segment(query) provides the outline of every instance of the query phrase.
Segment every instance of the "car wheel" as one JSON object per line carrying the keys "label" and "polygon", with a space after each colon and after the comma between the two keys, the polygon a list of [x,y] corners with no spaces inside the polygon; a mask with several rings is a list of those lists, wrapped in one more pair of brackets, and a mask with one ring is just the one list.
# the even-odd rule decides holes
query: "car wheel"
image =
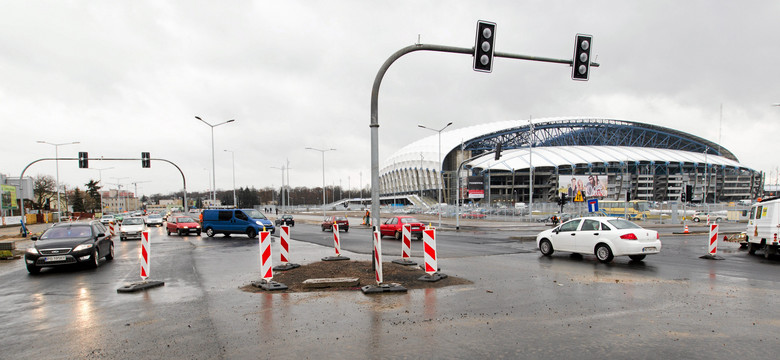
{"label": "car wheel", "polygon": [[201,234],[201,231],[197,231],[196,234],[198,236],[202,235]]}
{"label": "car wheel", "polygon": [[255,238],[257,235],[256,230],[255,232],[254,228],[250,228],[248,229],[247,229],[246,233],[249,238]]}
{"label": "car wheel", "polygon": [[423,239],[423,236],[421,235],[419,236],[417,236],[417,240],[420,241],[424,240]]}
{"label": "car wheel", "polygon": [[111,242],[109,252],[106,256],[106,260],[109,261],[113,260],[114,258],[114,244],[112,243]]}
{"label": "car wheel", "polygon": [[167,234],[169,237],[171,233],[170,229],[166,229]]}
{"label": "car wheel", "polygon": [[348,226],[347,228],[344,228],[344,231],[345,233],[349,231],[349,230]]}
{"label": "car wheel", "polygon": [[692,219],[694,220],[692,221],[696,222],[700,222],[700,219],[696,217]]}
{"label": "car wheel", "polygon": [[177,235],[179,236],[183,236],[183,234],[182,230],[177,230]]}
{"label": "car wheel", "polygon": [[754,243],[748,243],[747,247],[748,251],[748,254],[753,255],[755,255],[757,248]]}
{"label": "car wheel", "polygon": [[37,274],[40,272],[41,268],[38,267],[33,264],[27,264],[26,267],[29,273],[32,274]]}
{"label": "car wheel", "polygon": [[127,239],[125,238],[120,236],[120,241],[124,241]]}
{"label": "car wheel", "polygon": [[209,227],[209,228],[206,229],[206,235],[209,237],[213,237],[215,234],[213,229]]}
{"label": "car wheel", "polygon": [[771,248],[767,245],[765,245],[764,248],[764,255],[765,259],[770,259],[771,255]]}
{"label": "car wheel", "polygon": [[401,232],[397,231],[396,231],[394,235],[395,240],[400,240],[401,238]]}
{"label": "car wheel", "polygon": [[611,250],[608,245],[604,244],[600,244],[596,247],[595,252],[595,254],[598,260],[603,263],[608,263],[612,261],[614,256]]}
{"label": "car wheel", "polygon": [[99,265],[99,261],[100,257],[98,249],[95,247],[92,254],[90,263],[88,264],[90,268],[97,268]]}
{"label": "car wheel", "polygon": [[545,256],[550,256],[554,253],[554,249],[550,241],[546,239],[544,239],[540,242],[539,246],[540,252]]}
{"label": "car wheel", "polygon": [[646,255],[644,254],[640,254],[642,255],[629,255],[629,258],[633,261],[641,261],[646,258]]}
{"label": "car wheel", "polygon": [[722,219],[719,217],[714,220],[717,222],[721,222]]}

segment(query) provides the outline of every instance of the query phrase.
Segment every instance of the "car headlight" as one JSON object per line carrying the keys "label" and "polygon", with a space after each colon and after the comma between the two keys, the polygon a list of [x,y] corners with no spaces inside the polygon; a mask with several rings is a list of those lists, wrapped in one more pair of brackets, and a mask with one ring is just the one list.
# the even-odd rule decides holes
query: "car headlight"
{"label": "car headlight", "polygon": [[264,226],[264,224],[260,221],[259,220],[255,222],[257,223],[255,224],[262,226]]}
{"label": "car headlight", "polygon": [[30,247],[26,249],[26,253],[34,255],[38,255],[39,254],[36,248],[34,247]]}
{"label": "car headlight", "polygon": [[88,244],[81,244],[77,246],[72,250],[75,252],[76,252],[92,248],[93,246],[94,245],[90,243]]}

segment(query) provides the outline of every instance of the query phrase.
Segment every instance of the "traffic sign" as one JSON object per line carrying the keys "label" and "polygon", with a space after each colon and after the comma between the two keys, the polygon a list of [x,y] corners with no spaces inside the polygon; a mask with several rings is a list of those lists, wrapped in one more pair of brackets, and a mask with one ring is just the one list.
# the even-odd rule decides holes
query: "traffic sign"
{"label": "traffic sign", "polygon": [[591,213],[600,211],[599,210],[598,205],[598,199],[590,199],[587,201],[588,205],[588,212],[592,212]]}
{"label": "traffic sign", "polygon": [[573,201],[576,202],[582,202],[584,201],[583,196],[581,191],[578,191]]}

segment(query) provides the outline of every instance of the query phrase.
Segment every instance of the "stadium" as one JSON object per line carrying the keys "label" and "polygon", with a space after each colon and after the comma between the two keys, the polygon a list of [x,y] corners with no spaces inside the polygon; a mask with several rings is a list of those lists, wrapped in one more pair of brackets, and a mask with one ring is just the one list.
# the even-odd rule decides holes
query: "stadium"
{"label": "stadium", "polygon": [[[622,120],[587,118],[546,118],[532,120],[515,120],[483,124],[440,133],[441,152],[439,152],[439,134],[428,136],[403,147],[386,159],[380,167],[380,192],[383,197],[395,197],[402,195],[413,198],[436,199],[440,180],[442,184],[442,202],[455,205],[456,199],[478,202],[483,206],[507,205],[523,202],[556,202],[561,192],[574,197],[578,191],[585,197],[613,200],[631,199],[653,201],[679,201],[687,188],[692,202],[714,203],[753,199],[761,195],[763,173],[742,165],[733,153],[716,143],[681,131],[655,125]],[[502,156],[496,161],[494,152],[500,144]],[[440,168],[442,177],[436,176]]]}

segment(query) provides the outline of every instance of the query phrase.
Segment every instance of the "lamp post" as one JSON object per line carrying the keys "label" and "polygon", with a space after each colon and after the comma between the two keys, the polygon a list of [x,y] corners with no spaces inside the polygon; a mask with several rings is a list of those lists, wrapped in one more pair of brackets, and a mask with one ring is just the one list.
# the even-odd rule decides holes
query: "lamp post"
{"label": "lamp post", "polygon": [[320,149],[308,147],[304,149],[317,151],[321,152],[322,156],[322,165],[323,173],[322,177],[323,181],[323,203],[322,207],[323,213],[323,217],[325,217],[325,184],[325,165],[324,156],[325,152],[329,151],[333,151],[337,150],[335,148],[325,149]]}
{"label": "lamp post", "polygon": [[284,212],[285,200],[285,171],[286,169],[284,165],[280,166],[282,167],[271,167],[269,168],[281,170],[281,174],[282,180],[281,184],[280,197],[280,203],[282,210],[283,214]]}
{"label": "lamp post", "polygon": [[441,159],[441,132],[451,125],[453,124],[450,122],[442,128],[437,130],[437,129],[430,128],[423,125],[418,124],[418,127],[430,130],[438,133],[438,155],[439,159],[438,161],[439,169],[438,180],[439,184],[438,193],[438,202],[437,206],[439,215],[438,216],[438,227],[441,228],[441,194],[443,183],[443,169]]}
{"label": "lamp post", "polygon": [[76,142],[60,143],[52,143],[45,141],[37,141],[37,143],[49,144],[55,147],[55,158],[56,176],[57,198],[57,206],[58,222],[61,222],[61,213],[60,190],[59,183],[58,156],[58,147],[61,146],[81,143],[77,141]]}
{"label": "lamp post", "polygon": [[235,182],[235,156],[234,158],[235,153],[234,151],[225,149],[224,152],[230,152],[232,157],[233,185],[233,197],[234,203],[233,201],[234,208],[238,208],[237,205],[236,189]]}
{"label": "lamp post", "polygon": [[212,156],[212,180],[211,178],[212,186],[212,204],[216,203],[215,182],[215,165],[214,144],[214,128],[221,125],[229,123],[235,121],[234,119],[229,120],[213,125],[209,123],[197,116],[195,116],[196,119],[211,127]]}
{"label": "lamp post", "polygon": [[119,182],[122,180],[129,179],[129,177],[112,177],[116,183],[118,190],[117,195],[117,199],[118,199],[117,203],[120,209],[126,212],[127,208],[126,203],[122,197],[121,187],[124,185]]}

